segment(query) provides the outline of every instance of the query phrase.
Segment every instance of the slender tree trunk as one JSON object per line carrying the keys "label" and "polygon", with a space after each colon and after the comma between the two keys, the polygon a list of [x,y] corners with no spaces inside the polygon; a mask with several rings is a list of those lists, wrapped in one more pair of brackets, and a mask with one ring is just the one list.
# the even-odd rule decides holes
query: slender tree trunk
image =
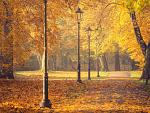
{"label": "slender tree trunk", "polygon": [[101,55],[100,58],[101,70],[104,71],[109,71],[107,60],[105,54],[103,55]]}
{"label": "slender tree trunk", "polygon": [[45,62],[43,61],[45,61],[44,57],[44,53],[43,53],[41,61],[41,71],[44,71],[44,67],[46,66],[44,66]]}
{"label": "slender tree trunk", "polygon": [[57,58],[55,54],[53,57],[53,60],[54,70],[57,70],[57,67],[56,62]]}
{"label": "slender tree trunk", "polygon": [[39,54],[37,54],[37,58],[39,66],[39,69],[42,70],[42,56]]}
{"label": "slender tree trunk", "polygon": [[105,71],[109,71],[108,65],[105,53],[103,56],[103,59]]}
{"label": "slender tree trunk", "polygon": [[147,47],[146,50],[145,63],[142,74],[142,77],[141,78],[146,80],[146,86],[148,83],[149,78],[150,80],[150,42],[149,42]]}
{"label": "slender tree trunk", "polygon": [[49,65],[51,65],[50,68],[51,66],[51,70],[54,70],[52,71],[56,70],[56,56],[55,55],[51,55],[51,59]]}
{"label": "slender tree trunk", "polygon": [[2,62],[3,64],[2,59],[2,37],[0,37],[0,79],[2,76]]}
{"label": "slender tree trunk", "polygon": [[102,60],[102,56],[99,57],[100,65],[100,70],[103,71],[104,71],[104,65]]}
{"label": "slender tree trunk", "polygon": [[115,49],[117,49],[115,53],[115,57],[114,55],[115,61],[115,71],[120,71],[120,62],[119,49],[118,45],[116,46],[117,48]]}
{"label": "slender tree trunk", "polygon": [[57,58],[56,63],[57,71],[60,71],[61,67],[61,56],[60,51],[59,54],[58,52],[56,56]]}
{"label": "slender tree trunk", "polygon": [[2,41],[3,41],[2,50],[3,58],[3,62],[2,73],[3,73],[5,77],[6,75],[8,79],[14,79],[13,70],[13,36],[11,35],[12,29],[12,18],[13,12],[12,14],[11,4],[10,6],[9,1],[5,0],[3,2],[5,10],[6,19],[4,25],[4,37]]}
{"label": "slender tree trunk", "polygon": [[96,65],[97,77],[100,77],[100,72],[99,74],[100,69],[100,65],[99,56],[97,56],[96,61]]}
{"label": "slender tree trunk", "polygon": [[[75,71],[76,69],[75,65],[71,58],[70,57],[70,61],[71,69]],[[84,64],[85,64],[85,63],[84,62]]]}
{"label": "slender tree trunk", "polygon": [[134,11],[130,13],[130,14],[132,21],[134,29],[134,30],[136,37],[137,40],[141,48],[143,54],[145,58],[145,63],[142,74],[141,79],[145,79],[146,81],[146,86],[148,83],[148,81],[150,77],[150,69],[149,71],[150,67],[150,41],[147,46],[146,43],[145,43],[141,34],[140,28],[138,24],[136,19],[136,15]]}

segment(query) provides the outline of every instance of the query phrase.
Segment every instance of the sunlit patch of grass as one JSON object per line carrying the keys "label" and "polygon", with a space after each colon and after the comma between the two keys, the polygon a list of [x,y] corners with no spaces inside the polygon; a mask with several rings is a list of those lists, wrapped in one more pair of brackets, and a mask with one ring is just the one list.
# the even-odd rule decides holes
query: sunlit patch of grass
{"label": "sunlit patch of grass", "polygon": [[142,71],[130,71],[131,75],[131,77],[136,78],[140,78],[142,73]]}
{"label": "sunlit patch of grass", "polygon": [[[62,80],[76,80],[77,78],[77,72],[75,71],[49,71],[49,79]],[[15,72],[15,74],[19,77],[35,78],[43,79],[42,78],[43,72],[41,71],[18,71],[20,72]],[[95,80],[99,80],[104,79],[108,77],[109,77],[109,75],[110,73],[114,73],[114,70],[113,72],[109,71],[111,72],[102,72],[99,73],[100,77],[97,77],[97,72],[95,71],[91,71],[91,79]],[[129,71],[130,75],[131,73],[131,78],[140,78],[141,74],[141,71]],[[81,74],[81,79],[86,80],[87,80],[88,76],[88,72],[82,71]],[[119,73],[123,72],[122,73],[126,72],[127,71],[122,71],[118,72]],[[115,73],[117,74],[117,72]]]}
{"label": "sunlit patch of grass", "polygon": [[[49,77],[50,79],[54,79],[58,80],[56,79],[60,80],[58,79],[69,80],[67,79],[72,80],[76,80],[77,76],[77,72],[73,71],[49,71]],[[22,71],[18,72],[15,72],[15,75],[22,77],[20,76],[29,77],[37,77],[42,78],[43,73],[40,71]],[[96,71],[92,71],[91,74],[91,78],[94,79],[102,79],[107,77],[109,72],[100,72],[100,77],[97,77],[97,73]],[[82,79],[86,80],[88,76],[88,72],[81,72],[81,79]]]}
{"label": "sunlit patch of grass", "polygon": [[31,76],[38,75],[42,75],[42,71],[38,70],[36,71],[16,71],[15,74],[17,75],[19,75],[22,76],[20,75],[25,76]]}

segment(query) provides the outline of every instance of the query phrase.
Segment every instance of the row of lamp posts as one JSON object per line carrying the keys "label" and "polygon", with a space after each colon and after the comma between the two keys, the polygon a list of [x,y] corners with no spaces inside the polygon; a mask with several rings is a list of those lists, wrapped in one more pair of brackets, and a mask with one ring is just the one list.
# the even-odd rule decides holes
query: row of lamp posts
{"label": "row of lamp posts", "polygon": [[[51,102],[48,98],[48,73],[47,66],[48,62],[47,57],[48,53],[47,46],[47,0],[44,0],[44,67],[43,82],[43,98],[40,104],[40,107],[47,107],[51,108],[52,107],[52,103]],[[77,16],[78,32],[78,62],[77,73],[78,75],[77,82],[81,83],[82,82],[81,79],[81,71],[80,56],[80,22],[82,18],[83,11],[78,7],[77,12],[76,10]],[[91,80],[90,73],[90,43],[91,31],[92,31],[90,27],[87,29],[88,33],[88,43],[89,41],[88,45],[89,51],[88,50],[89,54],[88,58],[89,56],[88,71],[88,80]],[[98,78],[99,76],[99,71],[98,73]]]}
{"label": "row of lamp posts", "polygon": [[[78,75],[77,82],[81,83],[82,82],[81,79],[81,70],[80,55],[80,22],[82,18],[83,11],[78,7],[77,12],[76,10],[77,15],[77,19],[78,29],[78,62],[77,73]],[[88,80],[91,80],[90,72],[91,72],[90,64],[91,62],[91,55],[90,57],[91,53],[90,55],[91,51],[90,49],[91,35],[92,30],[93,31],[89,26],[87,30],[88,34]],[[99,72],[99,65],[98,60],[99,62],[97,52],[98,46],[96,41],[96,55],[97,59],[96,57],[97,61],[97,77],[100,77]]]}

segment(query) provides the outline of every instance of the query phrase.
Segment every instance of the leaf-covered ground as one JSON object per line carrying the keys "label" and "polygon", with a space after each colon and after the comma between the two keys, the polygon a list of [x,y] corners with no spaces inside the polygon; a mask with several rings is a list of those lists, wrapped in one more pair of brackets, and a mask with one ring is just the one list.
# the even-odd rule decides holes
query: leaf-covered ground
{"label": "leaf-covered ground", "polygon": [[0,80],[0,113],[17,113],[15,112],[22,113],[42,113],[40,112],[49,113],[69,113],[67,112],[74,113],[102,113],[106,112],[113,113],[111,112],[118,113],[125,113],[134,112],[132,113],[138,112],[136,113],[146,112],[150,111],[150,93],[149,91],[150,87],[149,86],[145,87],[143,83],[138,81],[139,80],[125,79],[118,79],[120,80],[113,79],[99,80],[87,81],[83,81],[83,83],[81,84],[75,82],[77,81],[65,80],[49,81],[49,97],[53,105],[52,104],[52,109],[45,109],[39,108],[39,104],[42,99],[42,81],[37,79],[33,80],[23,79],[17,79],[15,80]]}

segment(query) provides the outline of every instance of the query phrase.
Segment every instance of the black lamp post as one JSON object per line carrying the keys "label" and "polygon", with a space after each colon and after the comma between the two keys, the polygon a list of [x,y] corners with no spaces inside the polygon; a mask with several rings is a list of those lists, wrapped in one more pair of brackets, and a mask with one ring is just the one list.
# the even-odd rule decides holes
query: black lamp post
{"label": "black lamp post", "polygon": [[0,38],[1,39],[1,43],[0,44],[1,44],[0,51],[0,78],[2,75],[2,38]]}
{"label": "black lamp post", "polygon": [[49,99],[48,98],[48,75],[47,64],[48,64],[47,60],[48,62],[47,57],[47,0],[44,0],[44,68],[43,83],[43,98],[41,104],[40,102],[40,107],[47,107],[51,108],[51,104],[52,105]]}
{"label": "black lamp post", "polygon": [[90,71],[91,71],[90,66],[91,61],[89,60],[91,60],[90,55],[91,55],[90,52],[91,54],[90,46],[91,32],[92,30],[89,26],[87,30],[88,34],[88,80],[91,80]]}
{"label": "black lamp post", "polygon": [[77,12],[76,10],[77,17],[78,31],[78,62],[77,73],[78,75],[77,82],[81,83],[82,82],[81,79],[81,74],[80,70],[81,72],[80,67],[81,69],[80,64],[80,23],[82,16],[83,12],[78,6]]}

